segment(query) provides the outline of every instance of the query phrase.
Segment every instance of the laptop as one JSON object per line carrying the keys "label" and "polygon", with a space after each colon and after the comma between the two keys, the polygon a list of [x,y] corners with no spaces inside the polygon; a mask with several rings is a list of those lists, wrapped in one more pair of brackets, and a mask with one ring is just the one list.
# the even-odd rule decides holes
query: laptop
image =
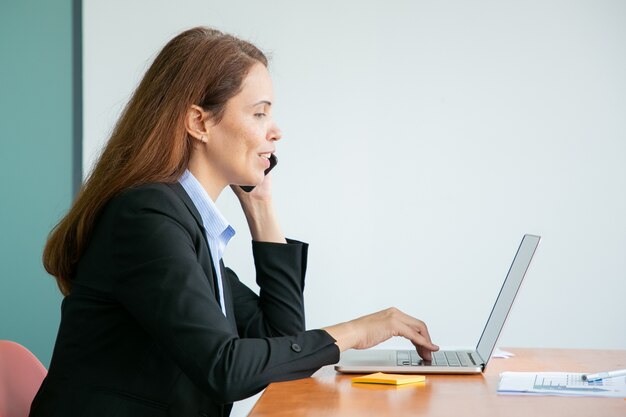
{"label": "laptop", "polygon": [[423,361],[414,349],[410,350],[385,350],[381,349],[349,350],[342,353],[339,363],[334,366],[336,371],[346,373],[369,373],[376,372],[433,374],[478,374],[485,370],[494,349],[511,307],[540,240],[540,236],[526,234],[523,238],[511,265],[475,350],[447,351],[433,352],[433,361]]}

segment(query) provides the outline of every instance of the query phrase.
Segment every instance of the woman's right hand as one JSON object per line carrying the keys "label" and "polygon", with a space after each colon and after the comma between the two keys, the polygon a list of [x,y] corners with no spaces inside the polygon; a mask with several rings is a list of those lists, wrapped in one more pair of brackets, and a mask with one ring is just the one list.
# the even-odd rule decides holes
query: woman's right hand
{"label": "woman's right hand", "polygon": [[324,328],[335,340],[341,352],[350,349],[364,349],[372,347],[394,336],[403,336],[412,342],[421,358],[425,360],[432,360],[431,352],[439,350],[438,346],[432,343],[425,323],[404,313],[396,308],[392,307],[387,309],[343,323]]}

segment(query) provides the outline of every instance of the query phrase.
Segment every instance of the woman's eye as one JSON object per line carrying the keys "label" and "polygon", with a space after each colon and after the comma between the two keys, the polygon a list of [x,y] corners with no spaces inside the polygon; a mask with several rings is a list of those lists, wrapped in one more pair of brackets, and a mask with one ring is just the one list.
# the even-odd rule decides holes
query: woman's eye
{"label": "woman's eye", "polygon": [[255,117],[260,118],[262,118],[266,116],[266,113],[255,113]]}

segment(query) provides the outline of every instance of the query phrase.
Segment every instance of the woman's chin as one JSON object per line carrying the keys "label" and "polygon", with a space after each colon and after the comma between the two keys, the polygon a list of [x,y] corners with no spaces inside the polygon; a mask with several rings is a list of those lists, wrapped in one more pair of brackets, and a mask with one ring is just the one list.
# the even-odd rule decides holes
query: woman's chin
{"label": "woman's chin", "polygon": [[263,181],[263,175],[262,177],[258,177],[248,178],[239,182],[240,185],[251,186],[256,186],[260,185]]}

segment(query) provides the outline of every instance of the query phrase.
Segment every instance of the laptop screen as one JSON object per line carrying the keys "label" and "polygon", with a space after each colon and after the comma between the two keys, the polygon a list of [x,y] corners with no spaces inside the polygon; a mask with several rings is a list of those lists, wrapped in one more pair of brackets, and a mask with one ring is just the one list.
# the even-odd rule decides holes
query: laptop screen
{"label": "laptop screen", "polygon": [[529,235],[525,235],[519,247],[505,280],[478,344],[476,350],[485,363],[489,360],[508,314],[540,240],[540,236]]}

